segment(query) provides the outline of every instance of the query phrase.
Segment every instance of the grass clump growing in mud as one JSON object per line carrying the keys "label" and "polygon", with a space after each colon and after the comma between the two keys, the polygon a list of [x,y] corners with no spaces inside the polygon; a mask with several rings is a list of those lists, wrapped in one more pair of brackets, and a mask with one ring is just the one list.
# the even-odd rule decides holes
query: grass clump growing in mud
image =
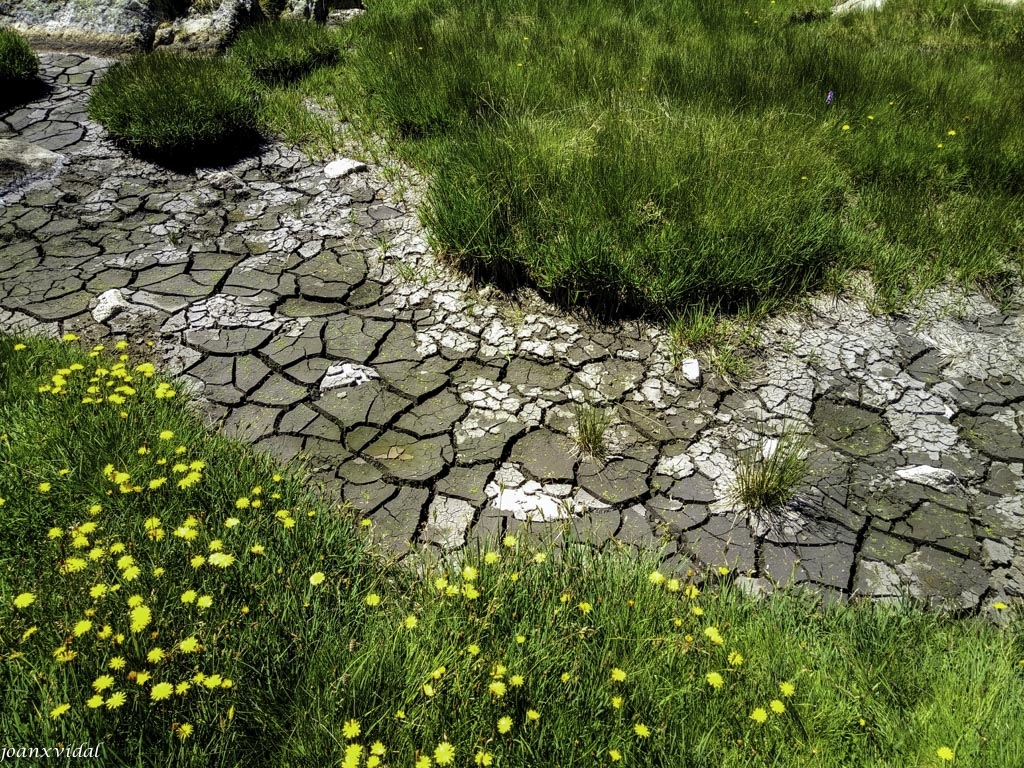
{"label": "grass clump growing in mud", "polygon": [[15,104],[24,99],[39,82],[37,76],[40,61],[24,37],[13,29],[0,27],[0,109]]}
{"label": "grass clump growing in mud", "polygon": [[103,125],[114,140],[134,151],[169,164],[198,165],[210,162],[222,164],[251,148],[259,140],[258,123],[260,95],[254,82],[242,68],[223,57],[203,57],[158,52],[133,57],[115,64],[92,90],[88,108],[90,117]]}
{"label": "grass clump growing in mud", "polygon": [[769,520],[775,515],[791,500],[802,483],[807,479],[810,467],[807,455],[807,439],[785,430],[779,438],[771,438],[761,435],[757,443],[752,449],[740,453],[732,495],[735,502],[763,519]]}
{"label": "grass clump growing in mud", "polygon": [[295,20],[259,24],[244,31],[236,38],[231,47],[230,57],[238,62],[256,78],[267,85],[284,85],[294,82],[317,68],[333,64],[338,60],[340,53],[338,38],[323,26],[310,22]]}

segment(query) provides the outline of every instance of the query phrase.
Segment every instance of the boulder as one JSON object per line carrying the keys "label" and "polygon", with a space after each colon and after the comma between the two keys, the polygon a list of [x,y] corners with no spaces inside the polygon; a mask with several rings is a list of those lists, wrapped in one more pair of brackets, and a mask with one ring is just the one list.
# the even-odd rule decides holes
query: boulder
{"label": "boulder", "polygon": [[59,50],[71,50],[102,55],[116,55],[148,49],[152,42],[156,20],[147,3],[136,0],[0,0],[0,26],[9,26],[22,33],[34,47],[43,47]]}
{"label": "boulder", "polygon": [[154,33],[153,46],[175,50],[198,51],[210,51],[224,48],[242,29],[266,19],[258,0],[222,0],[213,7],[211,3],[194,4],[186,16],[161,23]]}

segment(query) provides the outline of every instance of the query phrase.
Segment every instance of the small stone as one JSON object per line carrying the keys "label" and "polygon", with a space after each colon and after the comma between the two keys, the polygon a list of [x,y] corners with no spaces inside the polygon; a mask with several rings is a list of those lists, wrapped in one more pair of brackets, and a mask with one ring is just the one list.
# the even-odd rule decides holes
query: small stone
{"label": "small stone", "polygon": [[949,470],[927,466],[913,466],[896,470],[895,474],[903,480],[933,488],[937,490],[944,491],[957,487],[959,483],[956,474]]}
{"label": "small stone", "polygon": [[331,162],[325,166],[324,171],[325,176],[329,179],[341,178],[350,174],[367,170],[366,164],[359,161],[347,158],[342,158]]}
{"label": "small stone", "polygon": [[682,361],[681,366],[681,373],[688,383],[696,387],[700,387],[702,379],[699,361],[695,358],[687,358]]}
{"label": "small stone", "polygon": [[119,311],[131,307],[130,303],[125,299],[121,289],[110,289],[100,294],[95,301],[95,305],[92,310],[93,319],[98,323],[104,323]]}
{"label": "small stone", "polygon": [[320,385],[321,392],[341,387],[356,386],[380,377],[375,370],[367,366],[350,363],[335,363],[328,368]]}

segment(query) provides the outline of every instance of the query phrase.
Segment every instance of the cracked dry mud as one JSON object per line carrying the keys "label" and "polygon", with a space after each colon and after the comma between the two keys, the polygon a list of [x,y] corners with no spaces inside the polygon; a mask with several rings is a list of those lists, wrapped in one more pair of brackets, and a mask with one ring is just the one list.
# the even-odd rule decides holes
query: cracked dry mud
{"label": "cracked dry mud", "polygon": [[[672,364],[665,330],[638,322],[601,327],[573,318],[533,297],[526,312],[515,315],[433,259],[411,201],[402,201],[372,166],[339,177],[280,145],[225,169],[182,176],[130,157],[110,144],[85,114],[88,88],[111,62],[77,55],[42,55],[51,93],[0,118],[0,138],[26,141],[60,156],[0,195],[0,330],[56,335],[72,330],[91,343],[110,337],[154,340],[165,371],[189,382],[208,418],[226,435],[251,442],[285,460],[303,453],[326,491],[370,516],[383,543],[398,556],[415,547],[457,548],[476,538],[508,532],[560,535],[568,527],[594,543],[665,548],[666,569],[729,565],[747,590],[766,591],[773,584],[807,583],[830,598],[914,596],[944,609],[990,612],[991,601],[1024,594],[1024,338],[1019,291],[1008,315],[979,297],[935,293],[907,315],[877,318],[855,299],[815,298],[807,312],[773,318],[761,328],[762,374],[738,391],[711,374],[696,385]],[[812,440],[813,477],[771,527],[729,502],[738,453],[757,445],[758,429],[777,433],[784,421]],[[608,458],[601,464],[580,457],[574,448],[575,405],[584,401],[609,409]]]}

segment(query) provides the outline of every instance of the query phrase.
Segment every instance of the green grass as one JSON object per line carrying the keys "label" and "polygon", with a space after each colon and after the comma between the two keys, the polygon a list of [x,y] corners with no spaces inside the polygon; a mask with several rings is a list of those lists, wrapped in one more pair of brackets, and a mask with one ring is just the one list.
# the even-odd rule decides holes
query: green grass
{"label": "green grass", "polygon": [[[839,282],[851,268],[870,267],[880,307],[891,308],[943,279],[1000,293],[1024,272],[1024,127],[1018,118],[1024,104],[1024,8],[972,1],[892,0],[882,10],[829,19],[829,0],[717,4],[701,0],[589,1],[507,0],[472,5],[451,0],[379,0],[351,25],[345,62],[330,72],[342,114],[396,140],[396,148],[432,178],[424,216],[435,247],[468,271],[503,285],[531,283],[556,300],[610,314],[638,311],[666,315],[713,297],[724,309],[775,301]],[[326,74],[315,89],[329,91]]]}
{"label": "green grass", "polygon": [[574,438],[582,455],[589,457],[598,462],[602,462],[607,454],[607,448],[604,438],[604,434],[610,422],[610,416],[607,411],[588,405],[581,405],[577,404],[574,409],[576,426]]}
{"label": "green grass", "polygon": [[24,99],[33,86],[38,84],[37,74],[39,65],[38,58],[22,35],[11,29],[0,27],[0,108],[8,107]]}
{"label": "green grass", "polygon": [[[978,620],[946,618],[906,606],[820,607],[811,597],[788,591],[758,603],[733,586],[731,574],[656,574],[656,554],[613,549],[600,554],[569,542],[556,551],[523,535],[473,548],[460,558],[403,569],[380,556],[374,527],[364,530],[345,509],[326,504],[303,483],[303,476],[205,430],[179,393],[148,374],[134,350],[119,369],[110,349],[88,353],[75,344],[0,336],[0,727],[9,745],[103,744],[103,765],[276,766],[341,765],[352,742],[366,751],[379,740],[386,765],[408,768],[446,742],[455,748],[455,765],[474,765],[474,755],[486,751],[496,766],[612,765],[612,749],[622,754],[621,765],[705,768],[760,766],[940,765],[937,749],[953,749],[956,767],[1017,768],[1024,759],[1024,640],[1017,620],[1000,630]],[[194,683],[189,691],[154,701],[163,684],[191,681],[197,672],[222,676],[216,688]],[[132,632],[131,596],[151,610],[150,623]],[[126,695],[122,707],[106,708],[115,691]],[[74,650],[74,659],[59,662],[54,649]],[[200,476],[186,489],[177,485],[194,470]],[[498,733],[502,716],[513,720],[509,734]],[[194,637],[201,648],[187,652],[180,644]],[[167,654],[160,662],[146,658],[156,647]],[[216,552],[236,558],[218,567]]]}
{"label": "green grass", "polygon": [[763,519],[770,520],[776,516],[784,505],[792,499],[799,486],[807,480],[809,469],[806,440],[787,430],[779,437],[771,440],[762,434],[754,448],[741,454],[737,468],[733,497],[736,503]]}
{"label": "green grass", "polygon": [[243,69],[222,57],[208,58],[158,52],[133,57],[115,64],[92,90],[89,102],[89,116],[104,126],[112,139],[141,154],[151,156],[170,164],[202,164],[210,161],[221,164],[246,151],[258,140],[259,91]]}
{"label": "green grass", "polygon": [[338,37],[325,28],[314,23],[302,21],[281,21],[257,25],[242,32],[231,45],[230,57],[238,62],[260,81],[270,85],[278,85],[294,82],[317,68],[335,63],[339,57]]}

